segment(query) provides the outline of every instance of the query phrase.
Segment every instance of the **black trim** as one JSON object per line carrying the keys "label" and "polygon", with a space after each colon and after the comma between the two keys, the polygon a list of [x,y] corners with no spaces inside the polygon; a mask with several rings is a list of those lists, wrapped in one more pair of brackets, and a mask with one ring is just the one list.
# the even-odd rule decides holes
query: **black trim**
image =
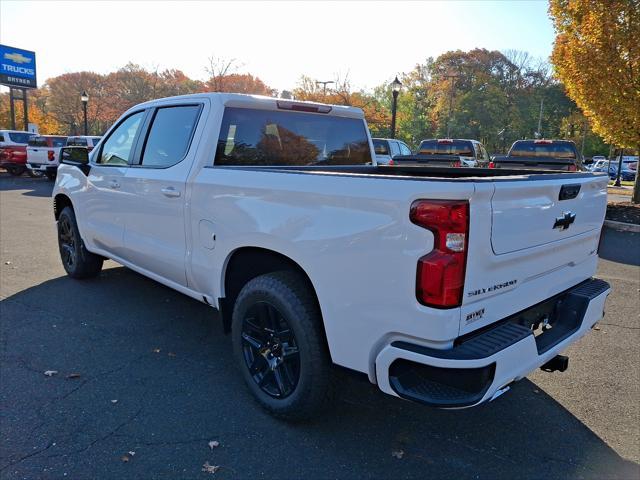
{"label": "black trim", "polygon": [[576,198],[581,188],[581,184],[568,184],[562,186],[559,195],[559,201],[567,200]]}
{"label": "black trim", "polygon": [[468,168],[408,166],[381,165],[333,166],[265,166],[213,165],[205,165],[204,169],[227,169],[249,171],[262,171],[292,174],[341,175],[341,176],[387,178],[396,180],[443,181],[443,176],[446,181],[457,182],[496,182],[507,181],[511,182],[524,181],[590,178],[601,176],[606,177],[605,173],[599,174],[588,172],[573,172],[561,173],[557,171],[541,170],[518,170],[479,168]]}

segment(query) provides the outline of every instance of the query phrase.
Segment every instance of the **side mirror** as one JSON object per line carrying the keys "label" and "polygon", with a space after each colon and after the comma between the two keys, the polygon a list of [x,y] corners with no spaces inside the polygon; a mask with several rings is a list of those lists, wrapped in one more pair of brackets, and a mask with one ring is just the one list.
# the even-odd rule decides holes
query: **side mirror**
{"label": "side mirror", "polygon": [[62,163],[75,166],[86,165],[89,163],[89,152],[87,147],[77,146],[71,147],[63,147],[61,150],[60,159]]}
{"label": "side mirror", "polygon": [[87,147],[79,146],[73,146],[71,147],[65,147],[61,148],[60,159],[60,163],[77,167],[81,169],[86,175],[90,169],[89,160],[89,151]]}

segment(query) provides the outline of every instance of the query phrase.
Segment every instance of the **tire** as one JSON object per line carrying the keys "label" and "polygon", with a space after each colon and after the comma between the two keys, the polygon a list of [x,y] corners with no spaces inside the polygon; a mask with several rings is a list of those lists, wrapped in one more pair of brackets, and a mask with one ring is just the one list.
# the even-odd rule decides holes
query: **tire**
{"label": "tire", "polygon": [[35,170],[27,169],[27,173],[29,177],[34,178],[40,178],[44,176],[43,172],[39,170]]}
{"label": "tire", "polygon": [[25,172],[26,168],[26,167],[17,166],[13,166],[11,167],[7,167],[7,171],[13,176],[20,176]]}
{"label": "tire", "polygon": [[59,250],[64,269],[70,277],[78,279],[89,278],[97,276],[101,271],[103,263],[103,257],[94,254],[86,250],[78,229],[74,211],[71,207],[65,207],[59,215],[57,223]]}
{"label": "tire", "polygon": [[51,181],[55,181],[57,176],[57,172],[46,172],[45,174],[48,180]]}
{"label": "tire", "polygon": [[290,421],[306,420],[318,415],[323,408],[330,404],[331,390],[331,360],[324,338],[321,314],[314,295],[301,274],[289,271],[280,271],[259,276],[251,280],[243,287],[234,305],[232,320],[232,340],[236,359],[249,389],[259,404],[273,416]]}

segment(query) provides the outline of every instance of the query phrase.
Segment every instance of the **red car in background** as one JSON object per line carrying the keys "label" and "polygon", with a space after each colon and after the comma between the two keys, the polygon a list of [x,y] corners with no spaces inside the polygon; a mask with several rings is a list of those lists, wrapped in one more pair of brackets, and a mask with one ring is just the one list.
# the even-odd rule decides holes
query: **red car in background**
{"label": "red car in background", "polygon": [[24,131],[0,130],[0,167],[5,168],[11,175],[18,176],[27,170],[26,165],[27,161],[26,148],[29,139],[35,136],[33,133]]}

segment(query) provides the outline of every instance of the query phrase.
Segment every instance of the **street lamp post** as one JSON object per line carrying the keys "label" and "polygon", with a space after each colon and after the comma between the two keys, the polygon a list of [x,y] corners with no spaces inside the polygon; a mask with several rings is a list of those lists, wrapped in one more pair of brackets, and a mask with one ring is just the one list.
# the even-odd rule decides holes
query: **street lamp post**
{"label": "street lamp post", "polygon": [[395,138],[396,126],[397,99],[402,85],[396,76],[394,80],[391,85],[392,89],[392,94],[393,98],[392,105],[391,134],[391,138]]}
{"label": "street lamp post", "polygon": [[81,95],[81,101],[83,105],[84,123],[84,135],[86,136],[88,135],[88,131],[87,110],[87,106],[89,98],[88,94],[84,90]]}
{"label": "street lamp post", "polygon": [[315,81],[315,85],[317,86],[319,85],[323,85],[323,97],[326,97],[326,90],[327,84],[333,84],[336,82],[334,81]]}

